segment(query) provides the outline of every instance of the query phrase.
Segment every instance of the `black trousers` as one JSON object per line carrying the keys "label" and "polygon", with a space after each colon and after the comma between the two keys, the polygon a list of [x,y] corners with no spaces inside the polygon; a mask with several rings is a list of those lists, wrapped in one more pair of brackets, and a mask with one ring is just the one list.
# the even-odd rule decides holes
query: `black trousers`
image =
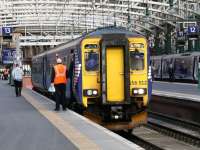
{"label": "black trousers", "polygon": [[20,81],[14,80],[14,83],[16,96],[21,96],[22,85],[22,81]]}
{"label": "black trousers", "polygon": [[66,98],[66,84],[56,84],[54,85],[56,92],[55,90],[55,94],[56,108],[54,108],[59,110],[60,109],[60,105],[62,105],[62,108],[65,109],[66,109],[67,105]]}

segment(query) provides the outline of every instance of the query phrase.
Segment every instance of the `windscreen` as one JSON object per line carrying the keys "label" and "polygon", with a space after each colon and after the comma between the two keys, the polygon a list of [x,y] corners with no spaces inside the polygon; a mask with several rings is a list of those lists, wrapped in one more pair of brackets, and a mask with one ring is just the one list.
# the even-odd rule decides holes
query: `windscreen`
{"label": "windscreen", "polygon": [[130,51],[130,66],[131,70],[144,70],[144,53],[142,52],[140,52],[136,50],[137,51]]}
{"label": "windscreen", "polygon": [[90,51],[92,52],[85,52],[85,70],[88,71],[98,71],[99,69],[99,54],[96,52]]}

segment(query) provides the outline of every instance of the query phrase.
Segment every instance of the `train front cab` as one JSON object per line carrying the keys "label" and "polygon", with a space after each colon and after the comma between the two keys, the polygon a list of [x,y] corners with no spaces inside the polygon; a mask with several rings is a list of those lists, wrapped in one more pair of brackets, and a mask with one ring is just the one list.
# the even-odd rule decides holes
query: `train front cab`
{"label": "train front cab", "polygon": [[91,114],[98,116],[98,120],[94,119],[98,122],[109,128],[114,130],[127,129],[131,129],[137,125],[146,123],[147,117],[146,111],[146,107],[148,103],[148,98],[147,59],[147,44],[145,39],[136,37],[128,38],[123,35],[117,35],[115,36],[106,37],[98,38],[89,38],[82,41],[82,82],[83,104]]}

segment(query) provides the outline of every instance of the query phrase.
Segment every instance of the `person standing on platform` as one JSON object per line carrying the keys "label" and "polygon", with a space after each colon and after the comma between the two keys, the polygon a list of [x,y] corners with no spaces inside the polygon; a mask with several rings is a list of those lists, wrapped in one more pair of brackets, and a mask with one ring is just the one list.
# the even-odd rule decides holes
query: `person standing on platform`
{"label": "person standing on platform", "polygon": [[4,73],[4,80],[8,80],[9,70],[8,68],[5,68]]}
{"label": "person standing on platform", "polygon": [[75,103],[75,98],[73,92],[73,85],[74,71],[74,64],[75,66],[74,61],[74,50],[71,50],[71,62],[69,68],[69,72],[68,76],[70,80],[70,97],[71,99],[69,101],[69,107],[71,107],[73,109],[74,106],[73,106]]}
{"label": "person standing on platform", "polygon": [[14,81],[15,90],[16,94],[16,97],[21,96],[22,84],[23,75],[23,71],[19,66],[17,63],[16,66],[13,70],[12,72],[12,76]]}
{"label": "person standing on platform", "polygon": [[57,111],[61,110],[60,109],[60,104],[61,104],[64,111],[66,111],[67,104],[66,99],[66,85],[68,77],[68,71],[66,66],[62,64],[62,59],[58,58],[57,59],[57,64],[53,67],[51,77],[51,84],[54,85],[55,89],[55,94],[56,106],[54,110]]}

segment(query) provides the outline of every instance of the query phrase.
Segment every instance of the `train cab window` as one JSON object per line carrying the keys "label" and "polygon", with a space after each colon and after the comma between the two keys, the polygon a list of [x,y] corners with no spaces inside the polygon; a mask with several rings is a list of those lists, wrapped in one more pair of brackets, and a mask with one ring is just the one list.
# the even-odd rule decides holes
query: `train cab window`
{"label": "train cab window", "polygon": [[97,49],[98,47],[98,45],[96,44],[86,44],[85,47],[85,49]]}
{"label": "train cab window", "polygon": [[130,46],[130,48],[138,49],[139,48],[144,48],[144,44],[142,43],[131,43]]}
{"label": "train cab window", "polygon": [[99,67],[99,54],[96,52],[91,51],[89,52],[85,52],[85,67],[86,71],[98,71]]}
{"label": "train cab window", "polygon": [[143,70],[144,68],[144,53],[142,52],[140,52],[137,50],[133,51],[130,51],[130,66],[131,70]]}

